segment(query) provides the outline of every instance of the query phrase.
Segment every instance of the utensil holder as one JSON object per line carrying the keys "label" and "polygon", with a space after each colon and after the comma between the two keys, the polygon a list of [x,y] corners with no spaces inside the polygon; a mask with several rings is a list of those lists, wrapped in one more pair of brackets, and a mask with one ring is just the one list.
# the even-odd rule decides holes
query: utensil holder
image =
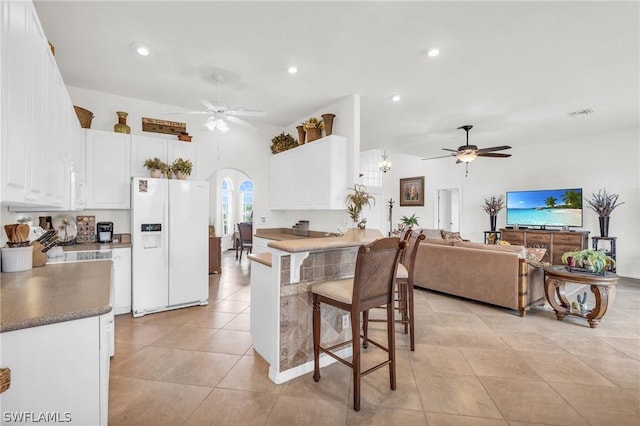
{"label": "utensil holder", "polygon": [[33,263],[33,254],[32,256],[33,249],[30,245],[25,247],[3,247],[1,250],[1,256],[2,272],[18,272],[32,269]]}

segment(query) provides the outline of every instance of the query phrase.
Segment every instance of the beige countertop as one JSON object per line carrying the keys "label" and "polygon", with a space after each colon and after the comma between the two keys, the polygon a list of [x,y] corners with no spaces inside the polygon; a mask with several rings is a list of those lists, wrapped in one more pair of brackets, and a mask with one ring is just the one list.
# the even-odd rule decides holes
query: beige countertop
{"label": "beige countertop", "polygon": [[109,305],[110,291],[111,261],[95,261],[93,262],[80,262],[51,264],[26,271],[0,274],[1,280],[0,303],[0,332],[5,332],[105,314],[113,308]]}
{"label": "beige countertop", "polygon": [[270,253],[260,253],[254,254],[250,253],[249,255],[248,253],[248,258],[253,261],[255,261],[269,267],[273,266],[272,265],[272,254]]}
{"label": "beige countertop", "polygon": [[308,231],[308,236],[304,236],[294,235],[292,228],[256,228],[254,234],[256,237],[279,241],[288,240],[292,240],[314,238],[329,238],[325,232],[319,231]]}
{"label": "beige countertop", "polygon": [[267,244],[269,247],[288,252],[321,251],[331,249],[351,247],[369,243],[375,240],[383,237],[383,235],[379,230],[371,229],[360,230],[358,229],[351,229],[346,231],[344,235],[340,237],[302,238],[286,240],[279,240],[272,241]]}

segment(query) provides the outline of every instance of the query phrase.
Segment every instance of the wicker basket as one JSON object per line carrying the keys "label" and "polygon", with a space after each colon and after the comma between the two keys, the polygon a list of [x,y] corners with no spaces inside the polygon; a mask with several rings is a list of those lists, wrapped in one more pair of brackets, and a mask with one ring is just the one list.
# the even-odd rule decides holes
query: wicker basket
{"label": "wicker basket", "polygon": [[82,128],[90,128],[91,126],[91,122],[94,117],[93,113],[90,111],[86,109],[76,106],[74,106],[75,111]]}
{"label": "wicker basket", "polygon": [[0,393],[4,392],[10,388],[11,380],[11,370],[8,368],[0,368]]}

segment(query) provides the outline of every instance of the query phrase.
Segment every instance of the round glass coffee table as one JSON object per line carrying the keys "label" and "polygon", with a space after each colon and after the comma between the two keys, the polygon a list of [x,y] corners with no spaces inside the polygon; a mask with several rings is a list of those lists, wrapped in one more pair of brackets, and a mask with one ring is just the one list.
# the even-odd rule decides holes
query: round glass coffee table
{"label": "round glass coffee table", "polygon": [[[615,286],[619,277],[614,273],[610,272],[606,272],[599,274],[570,270],[564,265],[549,266],[544,268],[545,274],[545,280],[544,287],[546,299],[553,308],[556,314],[558,320],[562,320],[566,316],[575,316],[587,319],[591,328],[596,328],[607,311],[608,307],[612,305],[615,299],[616,290]],[[567,298],[565,290],[565,282],[590,285],[590,290],[595,296],[595,305],[592,309],[582,312],[571,307],[571,303]]]}

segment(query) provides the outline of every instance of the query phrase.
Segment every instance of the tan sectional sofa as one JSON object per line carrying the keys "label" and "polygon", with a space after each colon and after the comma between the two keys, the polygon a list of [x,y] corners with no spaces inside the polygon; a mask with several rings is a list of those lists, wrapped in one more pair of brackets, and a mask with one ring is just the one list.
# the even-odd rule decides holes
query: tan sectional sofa
{"label": "tan sectional sofa", "polygon": [[414,274],[414,286],[420,287],[516,310],[523,316],[530,307],[544,303],[544,292],[543,288],[544,270],[527,262],[525,248],[521,246],[495,246],[456,240],[432,239],[427,238],[418,249]]}

